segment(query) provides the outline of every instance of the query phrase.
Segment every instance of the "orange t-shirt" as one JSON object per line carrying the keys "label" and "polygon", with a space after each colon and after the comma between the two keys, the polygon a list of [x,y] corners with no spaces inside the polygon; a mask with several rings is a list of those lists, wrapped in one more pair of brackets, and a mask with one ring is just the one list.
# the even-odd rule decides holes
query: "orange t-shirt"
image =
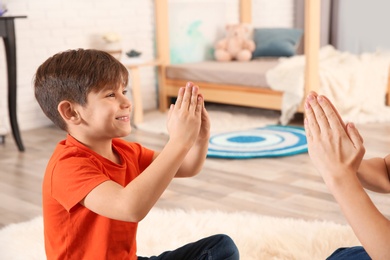
{"label": "orange t-shirt", "polygon": [[113,149],[116,150],[121,160],[121,165],[117,164],[99,155],[68,135],[66,140],[61,141],[57,146],[47,166],[43,182],[43,208],[45,247],[47,259],[137,259],[136,252],[136,239],[137,223],[114,220],[97,214],[82,206],[79,202],[92,190],[104,181],[111,180],[125,186],[140,174],[151,163],[154,152],[137,144],[118,139],[113,140]]}

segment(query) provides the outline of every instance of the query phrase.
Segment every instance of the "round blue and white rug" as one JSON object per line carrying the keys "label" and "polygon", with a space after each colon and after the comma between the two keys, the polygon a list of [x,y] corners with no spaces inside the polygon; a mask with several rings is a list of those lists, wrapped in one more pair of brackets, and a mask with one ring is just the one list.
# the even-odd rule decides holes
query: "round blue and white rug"
{"label": "round blue and white rug", "polygon": [[217,158],[241,159],[288,156],[307,152],[307,142],[304,128],[300,127],[273,125],[262,127],[244,131],[237,131],[213,135],[209,141],[209,146],[207,156]]}

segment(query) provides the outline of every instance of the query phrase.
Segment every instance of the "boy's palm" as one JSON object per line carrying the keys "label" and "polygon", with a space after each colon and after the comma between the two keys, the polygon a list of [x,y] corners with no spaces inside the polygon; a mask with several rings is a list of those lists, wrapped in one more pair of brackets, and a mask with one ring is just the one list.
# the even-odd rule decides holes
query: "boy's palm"
{"label": "boy's palm", "polygon": [[201,116],[201,123],[199,135],[198,139],[201,140],[205,139],[209,139],[210,135],[210,119],[207,111],[205,107],[203,105]]}
{"label": "boy's palm", "polygon": [[187,84],[186,89],[182,88],[179,90],[178,97],[176,101],[175,105],[171,105],[168,115],[167,127],[170,137],[170,139],[176,141],[180,144],[185,145],[192,146],[199,134],[202,119],[202,106],[203,102],[198,97],[198,87]]}

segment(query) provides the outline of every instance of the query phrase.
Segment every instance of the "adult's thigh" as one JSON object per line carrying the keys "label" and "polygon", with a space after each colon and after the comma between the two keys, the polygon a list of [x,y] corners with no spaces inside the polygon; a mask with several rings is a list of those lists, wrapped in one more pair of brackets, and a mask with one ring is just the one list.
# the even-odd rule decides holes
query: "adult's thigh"
{"label": "adult's thigh", "polygon": [[335,251],[332,255],[327,258],[327,260],[341,260],[339,259],[348,260],[371,260],[371,258],[367,253],[364,248],[360,246],[355,246],[357,247],[340,248]]}

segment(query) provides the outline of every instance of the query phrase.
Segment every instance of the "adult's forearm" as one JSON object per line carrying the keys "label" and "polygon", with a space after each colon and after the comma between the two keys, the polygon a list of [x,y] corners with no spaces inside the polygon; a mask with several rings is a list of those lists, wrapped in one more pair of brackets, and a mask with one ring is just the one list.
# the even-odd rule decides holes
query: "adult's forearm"
{"label": "adult's forearm", "polygon": [[357,174],[359,179],[364,187],[375,192],[388,193],[390,192],[390,184],[387,166],[386,165],[386,158],[381,158],[377,157],[379,158],[374,158],[362,160]]}
{"label": "adult's forearm", "polygon": [[365,191],[357,178],[348,178],[350,179],[330,184],[328,186],[334,196],[347,220],[365,249],[373,259],[386,259],[390,254],[390,249],[388,246],[388,241],[390,241],[390,223],[379,211],[375,206],[368,195]]}

